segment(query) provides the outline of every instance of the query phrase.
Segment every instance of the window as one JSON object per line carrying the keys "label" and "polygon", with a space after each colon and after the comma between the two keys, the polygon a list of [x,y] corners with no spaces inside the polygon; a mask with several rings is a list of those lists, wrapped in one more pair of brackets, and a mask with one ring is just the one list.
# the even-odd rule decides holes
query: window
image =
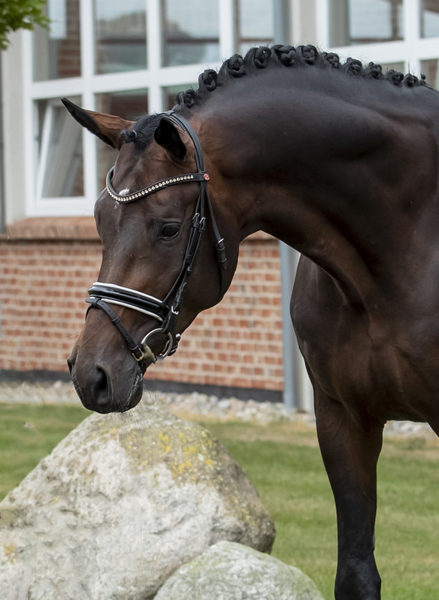
{"label": "window", "polygon": [[330,0],[330,40],[331,46],[341,46],[357,44],[363,44],[399,40],[403,39],[403,21],[402,0]]}
{"label": "window", "polygon": [[95,0],[95,37],[96,73],[110,73],[141,69],[145,69],[147,65],[146,24],[146,10],[145,0]]}
{"label": "window", "polygon": [[217,0],[163,0],[163,65],[168,66],[201,63],[211,63],[219,60],[219,9]]}
{"label": "window", "polygon": [[24,32],[25,72],[26,101],[23,116],[28,137],[24,160],[28,177],[26,202],[29,216],[83,215],[91,213],[99,190],[103,188],[106,175],[118,153],[83,129],[73,120],[59,100],[65,96],[86,109],[115,114],[134,121],[145,112],[159,112],[174,107],[176,93],[196,85],[198,75],[207,67],[215,68],[236,49],[245,52],[249,46],[275,42],[291,42],[287,34],[291,0],[157,0],[48,0],[46,6],[47,14],[52,21],[50,31],[39,28],[34,33]]}
{"label": "window", "polygon": [[[117,115],[129,120],[137,120],[139,117],[148,112],[148,98],[146,89],[130,90],[120,92],[112,92],[97,95],[96,100],[97,111]],[[101,141],[98,141],[97,154],[98,170],[98,189],[104,189],[106,176],[109,170],[114,165],[118,152]]]}
{"label": "window", "polygon": [[[84,195],[83,176],[82,131],[75,123],[59,100],[42,100],[37,103],[39,129],[38,136],[37,198],[58,198]],[[81,99],[76,97],[71,100],[79,104]]]}
{"label": "window", "polygon": [[288,43],[288,34],[287,30],[288,16],[288,3],[277,0],[236,0],[235,5],[236,32],[237,36],[235,45],[238,52],[243,55],[253,46],[268,45],[275,43]]}
{"label": "window", "polygon": [[439,37],[439,0],[421,0],[421,37],[427,38],[432,37]]}
{"label": "window", "polygon": [[46,13],[52,22],[49,30],[37,28],[33,38],[34,42],[33,55],[34,81],[38,81],[80,76],[81,70],[79,0],[47,0]]}

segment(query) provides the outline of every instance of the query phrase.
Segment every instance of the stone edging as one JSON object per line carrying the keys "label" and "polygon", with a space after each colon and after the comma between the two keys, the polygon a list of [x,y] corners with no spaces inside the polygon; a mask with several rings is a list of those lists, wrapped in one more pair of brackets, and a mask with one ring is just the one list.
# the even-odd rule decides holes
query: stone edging
{"label": "stone edging", "polygon": [[[315,419],[314,414],[299,410],[288,411],[281,402],[257,402],[253,400],[239,400],[235,398],[221,398],[196,392],[183,394],[145,391],[142,402],[152,405],[157,404],[163,404],[172,412],[203,418],[231,421],[255,422],[264,425],[279,421],[302,424],[311,430],[315,428]],[[68,404],[82,406],[71,384],[59,381],[52,384],[30,384],[26,382],[16,385],[0,384],[0,403],[62,404]],[[409,421],[393,421],[386,424],[385,435],[389,437],[424,437],[435,439],[436,435],[427,423],[416,423]]]}

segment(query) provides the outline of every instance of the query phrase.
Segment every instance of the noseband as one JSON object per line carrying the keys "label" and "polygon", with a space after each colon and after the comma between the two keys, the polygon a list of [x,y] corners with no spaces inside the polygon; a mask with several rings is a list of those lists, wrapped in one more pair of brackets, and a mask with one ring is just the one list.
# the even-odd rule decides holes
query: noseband
{"label": "noseband", "polygon": [[[227,263],[224,241],[219,232],[207,191],[207,184],[210,178],[205,169],[202,149],[197,135],[190,124],[185,118],[170,111],[161,117],[184,130],[192,140],[194,147],[197,172],[182,175],[161,180],[132,194],[121,196],[114,189],[112,183],[114,168],[110,169],[106,181],[106,189],[109,195],[120,203],[134,202],[164,188],[183,183],[199,182],[200,188],[182,265],[179,273],[165,298],[160,300],[150,295],[128,288],[109,283],[95,282],[89,290],[90,298],[86,300],[91,306],[104,311],[121,334],[136,361],[140,363],[149,359],[152,363],[174,353],[177,349],[181,335],[175,332],[175,317],[179,314],[184,292],[206,225],[206,213],[210,219],[215,238],[218,261],[222,269],[226,269]],[[160,326],[149,332],[140,343],[136,343],[119,318],[109,305],[111,304],[128,308],[154,318],[160,322]],[[164,334],[167,338],[163,351],[159,355],[155,355],[147,343],[152,336],[159,333]]]}

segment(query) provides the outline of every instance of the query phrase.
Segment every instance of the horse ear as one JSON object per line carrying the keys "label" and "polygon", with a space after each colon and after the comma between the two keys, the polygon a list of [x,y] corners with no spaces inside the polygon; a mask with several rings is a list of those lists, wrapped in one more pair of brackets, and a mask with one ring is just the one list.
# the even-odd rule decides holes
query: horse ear
{"label": "horse ear", "polygon": [[123,143],[120,135],[122,130],[131,128],[134,123],[133,121],[129,121],[117,116],[92,111],[83,109],[63,97],[62,102],[72,116],[76,121],[111,147],[119,150]]}
{"label": "horse ear", "polygon": [[181,160],[187,155],[187,149],[185,144],[181,139],[179,131],[174,125],[165,119],[162,119],[159,124],[154,134],[155,141],[165,149],[172,154],[174,158]]}

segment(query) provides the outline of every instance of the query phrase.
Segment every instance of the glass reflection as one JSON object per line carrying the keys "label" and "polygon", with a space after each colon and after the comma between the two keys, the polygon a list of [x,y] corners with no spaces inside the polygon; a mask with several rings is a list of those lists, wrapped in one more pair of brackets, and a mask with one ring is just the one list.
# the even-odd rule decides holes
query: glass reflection
{"label": "glass reflection", "polygon": [[439,37],[439,0],[421,0],[421,37],[427,38],[430,37]]}
{"label": "glass reflection", "polygon": [[[38,120],[39,127],[38,138],[37,197],[52,198],[84,196],[83,173],[82,128],[78,128],[76,124],[59,100],[43,100],[37,102]],[[72,102],[80,104],[81,100],[79,97],[71,97]]]}
{"label": "glass reflection", "polygon": [[[135,121],[144,114],[148,114],[148,93],[147,89],[139,89],[120,92],[105,93],[96,95],[96,111],[120,116],[126,119]],[[110,168],[114,165],[118,152],[107,145],[98,139],[97,145],[98,181],[99,191],[105,187],[105,178]]]}
{"label": "glass reflection", "polygon": [[33,37],[33,59],[34,81],[81,76],[80,22],[79,0],[46,0],[45,13],[51,21],[50,30],[39,27],[35,30]]}
{"label": "glass reflection", "polygon": [[219,60],[219,36],[218,13],[218,0],[163,0],[162,4],[163,10],[162,20],[163,26],[163,62],[164,66],[215,62]]}
{"label": "glass reflection", "polygon": [[276,0],[237,0],[235,4],[236,34],[237,34],[236,45],[237,52],[241,54],[245,54],[249,48],[262,45],[269,45],[275,43],[287,43],[288,39],[288,2]]}
{"label": "glass reflection", "polygon": [[331,46],[340,46],[356,44],[363,44],[399,40],[403,39],[403,0],[331,0],[331,42]]}
{"label": "glass reflection", "polygon": [[96,54],[96,72],[99,74],[143,69],[147,67],[146,26],[146,0],[99,0],[95,0],[95,32]]}

